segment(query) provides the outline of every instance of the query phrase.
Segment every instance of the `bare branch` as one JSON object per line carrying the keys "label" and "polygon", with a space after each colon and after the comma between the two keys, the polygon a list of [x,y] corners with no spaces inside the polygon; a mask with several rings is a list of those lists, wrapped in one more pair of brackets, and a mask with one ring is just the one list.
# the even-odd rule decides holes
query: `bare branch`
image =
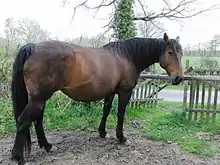
{"label": "bare branch", "polygon": [[106,3],[106,0],[102,0],[102,2],[97,6],[94,7],[84,6],[90,9],[100,9],[102,7],[108,7],[114,4],[117,0],[111,0],[110,2]]}
{"label": "bare branch", "polygon": [[145,16],[147,16],[147,12],[146,12],[143,4],[142,4],[141,0],[137,0],[140,5],[143,12]]}
{"label": "bare branch", "polygon": [[[95,6],[92,6],[94,7],[88,5],[89,0],[84,0],[78,4],[75,7],[74,5],[73,11],[72,20],[74,19],[77,9],[81,8],[82,7],[88,10],[95,10],[95,14],[92,16],[95,17],[99,10],[104,7],[109,7],[113,5],[116,5],[114,4],[118,1],[116,0],[110,0],[112,1],[105,0],[101,0],[101,3],[99,5]],[[72,0],[63,0],[62,3],[63,8],[66,5],[68,4],[66,3]]]}
{"label": "bare branch", "polygon": [[143,21],[138,22],[137,27],[140,35],[144,37],[161,37],[161,33],[165,32],[166,29],[165,28],[163,24],[164,23],[159,22],[161,21],[155,20],[151,20],[153,21],[147,21],[149,22]]}
{"label": "bare branch", "polygon": [[[173,7],[169,4],[167,0],[162,0],[165,4],[166,6],[161,12],[156,14],[157,13],[152,13],[142,16],[138,17],[134,17],[133,20],[151,21],[152,20],[159,18],[167,18],[171,20],[183,19],[187,18],[191,18],[198,15],[206,12],[211,10],[218,9],[219,5],[214,5],[208,8],[198,11],[192,10],[188,10],[187,6],[193,4],[199,0],[182,0],[174,7]],[[140,0],[138,0],[139,3],[142,4],[141,3]],[[143,9],[142,5],[141,5],[142,9]]]}
{"label": "bare branch", "polygon": [[[143,0],[135,0],[138,4],[138,6],[142,9],[141,14],[137,13],[137,14],[139,14],[132,18],[134,21],[139,20],[146,22],[145,27],[149,28],[149,26],[153,27],[158,30],[160,31],[164,30],[162,26],[162,29],[156,20],[156,23],[154,20],[165,18],[171,20],[177,21],[177,22],[182,24],[184,19],[191,18],[198,15],[203,14],[209,11],[213,10],[220,9],[220,4],[214,5],[200,10],[200,9],[195,8],[191,7],[198,2],[200,1],[198,0],[178,0],[177,4],[169,3],[169,0],[159,0],[164,4],[164,8],[157,12],[153,11],[149,11],[144,2]],[[72,21],[76,15],[76,11],[78,8],[82,8],[95,11],[93,17],[95,17],[101,8],[105,8],[110,7],[114,8],[112,13],[107,16],[108,22],[103,28],[107,28],[107,29],[104,33],[104,34],[108,32],[111,28],[111,26],[116,10],[117,2],[120,0],[99,0],[98,4],[91,6],[90,6],[89,2],[92,2],[89,0],[80,0],[78,4],[74,5],[73,10]],[[63,0],[63,6],[67,5],[67,2],[74,1],[72,0]],[[152,30],[151,35],[157,35]]]}
{"label": "bare branch", "polygon": [[76,12],[77,9],[83,6],[85,6],[88,0],[85,0],[85,1],[79,4],[74,7],[73,12],[72,21],[74,19]]}

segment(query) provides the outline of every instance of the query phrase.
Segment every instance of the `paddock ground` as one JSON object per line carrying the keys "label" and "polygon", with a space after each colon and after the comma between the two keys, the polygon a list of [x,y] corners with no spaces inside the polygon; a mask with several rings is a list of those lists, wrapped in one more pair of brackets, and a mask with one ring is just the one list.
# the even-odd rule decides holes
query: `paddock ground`
{"label": "paddock ground", "polygon": [[[32,137],[32,149],[31,154],[28,158],[28,163],[26,164],[33,165],[103,165],[149,165],[215,165],[220,164],[220,158],[206,158],[197,156],[184,152],[180,149],[174,144],[170,144],[162,142],[153,141],[149,140],[142,136],[142,134],[136,130],[126,128],[125,134],[128,138],[130,142],[123,145],[119,144],[115,138],[115,130],[108,130],[110,137],[105,139],[99,138],[97,132],[68,131],[63,131],[47,133],[47,137],[50,142],[55,146],[51,152],[47,153],[43,150],[38,148],[36,138],[33,134]],[[10,153],[13,143],[14,135],[8,135],[4,137],[0,137],[0,165],[15,165],[16,163],[10,160]]]}

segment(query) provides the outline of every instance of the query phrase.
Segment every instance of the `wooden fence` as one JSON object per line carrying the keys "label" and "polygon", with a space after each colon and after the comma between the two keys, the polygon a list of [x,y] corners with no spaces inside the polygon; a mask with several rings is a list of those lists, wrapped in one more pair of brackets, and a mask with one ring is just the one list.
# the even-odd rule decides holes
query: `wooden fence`
{"label": "wooden fence", "polygon": [[[220,82],[220,78],[219,80],[215,79],[215,80],[208,78],[204,79],[204,77],[202,80],[200,79],[189,80],[184,82],[184,87],[183,108],[183,112],[185,115],[188,110],[188,116],[190,120],[194,117],[194,120],[198,120],[198,119],[202,120],[206,119],[207,123],[211,117],[212,121],[215,121],[217,112],[218,113],[220,113],[220,110],[218,104],[220,104],[220,97],[218,97],[220,89],[219,88]],[[187,104],[187,100],[189,100],[189,104]]]}
{"label": "wooden fence", "polygon": [[[218,76],[194,76],[188,75],[184,76],[184,85],[183,106],[183,115],[184,115],[188,114],[188,118],[191,120],[192,119],[197,120],[199,119],[209,121],[211,118],[213,122],[214,121],[215,121],[217,112],[218,113],[220,113],[220,96],[219,98],[220,92],[219,94],[220,88],[220,77]],[[152,79],[167,80],[170,78],[166,75],[151,75],[143,74],[142,73],[141,78],[148,79]]]}
{"label": "wooden fence", "polygon": [[156,107],[157,103],[158,100],[162,100],[159,98],[158,97],[158,92],[162,89],[163,89],[165,84],[161,84],[159,78],[158,80],[154,79],[145,79],[141,81],[140,81],[135,88],[134,87],[133,93],[130,100],[129,107],[134,108],[145,108],[143,107],[151,108]]}

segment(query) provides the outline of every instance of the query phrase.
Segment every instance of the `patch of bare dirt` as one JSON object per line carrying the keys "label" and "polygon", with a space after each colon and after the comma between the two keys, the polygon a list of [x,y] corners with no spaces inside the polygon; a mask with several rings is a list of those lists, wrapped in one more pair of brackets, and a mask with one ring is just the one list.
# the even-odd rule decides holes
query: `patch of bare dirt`
{"label": "patch of bare dirt", "polygon": [[[131,143],[124,145],[120,145],[115,138],[115,131],[109,131],[110,138],[104,139],[99,138],[97,132],[79,132],[71,131],[61,132],[47,133],[48,140],[55,146],[53,152],[47,153],[43,150],[38,148],[38,145],[35,136],[32,139],[33,142],[31,155],[29,156],[27,164],[34,165],[80,165],[149,165],[215,165],[220,164],[220,159],[208,158],[203,158],[186,153],[181,150],[176,146],[169,144],[148,140],[135,131],[126,129],[126,134],[128,138]],[[12,165],[17,164],[10,160],[11,149],[14,141],[14,136],[10,136],[8,137],[0,138],[0,165]]]}

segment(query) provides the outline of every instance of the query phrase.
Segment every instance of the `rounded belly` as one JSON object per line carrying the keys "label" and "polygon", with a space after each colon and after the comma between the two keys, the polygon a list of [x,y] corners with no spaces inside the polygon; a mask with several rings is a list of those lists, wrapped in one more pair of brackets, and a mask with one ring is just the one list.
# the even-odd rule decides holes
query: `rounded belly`
{"label": "rounded belly", "polygon": [[100,84],[96,83],[89,83],[81,86],[70,88],[65,88],[61,90],[64,93],[71,98],[75,100],[82,101],[94,101],[102,99],[108,95],[109,94],[113,92],[115,87],[111,84],[107,83]]}

